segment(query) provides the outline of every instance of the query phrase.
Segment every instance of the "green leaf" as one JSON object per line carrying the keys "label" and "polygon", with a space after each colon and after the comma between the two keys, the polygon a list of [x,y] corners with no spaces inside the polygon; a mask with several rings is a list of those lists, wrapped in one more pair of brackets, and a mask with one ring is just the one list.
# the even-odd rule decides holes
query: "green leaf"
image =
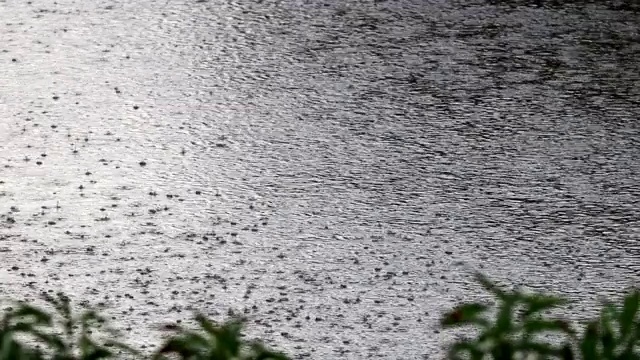
{"label": "green leaf", "polygon": [[27,333],[31,332],[34,330],[34,326],[32,324],[23,322],[18,322],[18,323],[11,325],[8,330],[9,330],[15,333],[20,333],[18,332]]}
{"label": "green leaf", "polygon": [[514,348],[512,343],[508,341],[501,341],[492,348],[491,353],[494,360],[513,360],[515,353]]}
{"label": "green leaf", "polygon": [[87,336],[83,334],[80,337],[77,345],[83,357],[86,356],[92,352],[98,347],[92,340],[92,339]]}
{"label": "green leaf", "polygon": [[269,350],[265,348],[263,344],[257,343],[252,343],[251,347],[253,355],[249,360],[291,360],[282,353]]}
{"label": "green leaf", "polygon": [[565,344],[562,348],[559,355],[562,360],[574,360],[575,358],[573,347],[572,348],[571,344]]}
{"label": "green leaf", "polygon": [[215,343],[211,350],[214,350],[220,357],[237,357],[240,350],[240,333],[242,325],[240,322],[232,321],[222,325],[223,326],[216,326],[202,314],[196,314],[196,320],[201,327],[208,333]]}
{"label": "green leaf", "polygon": [[583,338],[580,343],[580,349],[583,360],[598,360],[600,356],[598,350],[598,325],[596,320],[587,324]]}
{"label": "green leaf", "polygon": [[539,312],[547,310],[566,304],[567,300],[559,297],[551,296],[539,295],[530,295],[522,297],[524,302],[526,307],[524,313],[524,317],[529,317],[532,315],[538,314]]}
{"label": "green leaf", "polygon": [[640,293],[637,291],[633,291],[625,297],[622,310],[619,314],[618,320],[620,324],[620,332],[622,337],[625,338],[631,335],[631,331],[635,322],[636,315],[640,304]]}
{"label": "green leaf", "polygon": [[69,344],[73,343],[74,331],[74,326],[75,322],[73,318],[72,313],[70,302],[70,299],[62,293],[60,292],[54,296],[47,294],[43,295],[44,299],[55,309],[58,314],[62,319],[62,324],[63,330]]}
{"label": "green leaf", "polygon": [[501,289],[484,275],[480,273],[476,273],[475,276],[476,281],[482,285],[485,290],[491,293],[498,298],[504,300],[509,294]]}
{"label": "green leaf", "polygon": [[216,347],[216,338],[209,338],[209,339],[205,337],[201,334],[190,330],[185,330],[187,331],[183,331],[181,337],[193,347],[196,348],[203,349],[200,351],[210,350]]}
{"label": "green leaf", "polygon": [[558,356],[562,354],[563,348],[558,348],[546,343],[533,342],[527,341],[523,341],[521,342],[517,342],[514,347],[515,351],[525,354],[533,354],[537,355],[537,358],[542,358],[552,356]]}
{"label": "green leaf", "polygon": [[11,353],[13,345],[13,341],[12,334],[7,332],[4,332],[0,346],[0,360],[10,360]]}
{"label": "green leaf", "polygon": [[607,359],[612,359],[614,358],[616,343],[614,334],[611,325],[611,318],[609,314],[611,313],[611,308],[604,308],[601,315],[599,330],[600,330],[600,343],[602,347],[602,356]]}
{"label": "green leaf", "polygon": [[40,353],[36,351],[32,351],[21,344],[15,341],[13,334],[9,332],[5,332],[0,340],[0,360],[28,360],[37,358],[41,358]]}
{"label": "green leaf", "polygon": [[175,337],[168,340],[157,352],[154,357],[154,359],[162,359],[164,354],[174,354],[178,355],[183,359],[188,359],[192,357],[195,357],[201,353],[202,348],[199,346],[197,346],[187,338],[183,337]]}
{"label": "green leaf", "polygon": [[525,321],[523,325],[523,330],[529,334],[533,334],[547,332],[559,332],[567,334],[573,334],[573,330],[571,329],[569,323],[563,320],[555,319],[557,320],[530,319]]}
{"label": "green leaf", "polygon": [[113,354],[109,351],[103,348],[97,348],[87,353],[82,355],[78,360],[96,360],[109,358],[113,356]]}
{"label": "green leaf", "polygon": [[197,313],[196,318],[201,331],[182,330],[175,336],[171,338],[155,353],[153,358],[157,360],[164,359],[166,354],[173,358],[178,357],[182,359],[199,360],[269,360],[289,360],[285,355],[266,349],[261,343],[244,341],[241,336],[242,320],[235,320],[227,322],[221,325],[217,325],[202,315]]}
{"label": "green leaf", "polygon": [[111,340],[105,343],[105,347],[106,346],[108,345],[133,355],[140,356],[141,352],[138,350],[124,343],[118,341],[112,340]]}
{"label": "green leaf", "polygon": [[513,320],[513,311],[515,299],[510,297],[505,297],[498,311],[497,317],[494,328],[494,334],[499,337],[499,334],[506,334],[511,332],[514,327]]}
{"label": "green leaf", "polygon": [[21,319],[26,318],[30,320],[33,325],[51,325],[51,316],[43,311],[35,307],[25,304],[21,304],[18,309],[11,313],[11,318],[17,318]]}
{"label": "green leaf", "polygon": [[195,318],[196,322],[200,325],[200,327],[210,334],[215,334],[217,333],[219,328],[210,320],[200,313],[196,313]]}
{"label": "green leaf", "polygon": [[461,341],[453,344],[450,348],[448,354],[448,358],[451,360],[466,359],[465,354],[469,354],[472,360],[476,360],[483,359],[484,353],[479,347],[477,342]]}
{"label": "green leaf", "polygon": [[53,349],[58,353],[65,353],[71,350],[67,348],[67,344],[58,336],[46,333],[39,330],[35,330],[31,332],[34,337]]}
{"label": "green leaf", "polygon": [[466,325],[476,325],[482,327],[489,325],[486,320],[478,316],[486,311],[489,308],[485,305],[477,303],[466,304],[460,305],[444,315],[441,320],[441,325],[447,327]]}
{"label": "green leaf", "polygon": [[237,357],[239,353],[240,349],[240,345],[239,334],[235,334],[234,330],[226,327],[224,327],[221,332],[217,338],[217,347],[222,355],[223,353],[224,356]]}

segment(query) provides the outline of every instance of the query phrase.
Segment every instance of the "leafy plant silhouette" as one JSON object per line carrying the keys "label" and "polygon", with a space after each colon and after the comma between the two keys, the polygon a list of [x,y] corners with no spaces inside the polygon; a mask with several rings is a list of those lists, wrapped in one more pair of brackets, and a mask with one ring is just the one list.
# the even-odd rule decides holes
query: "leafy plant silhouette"
{"label": "leafy plant silhouette", "polygon": [[[478,303],[469,303],[460,305],[444,315],[441,321],[442,327],[447,328],[465,326],[474,326],[480,331],[475,339],[458,341],[452,345],[449,351],[449,359],[462,359],[466,353],[473,360],[489,357],[497,360],[501,360],[532,357],[537,358],[548,358],[552,357],[569,358],[573,357],[570,339],[575,335],[568,323],[559,319],[548,319],[542,316],[543,312],[550,310],[566,303],[564,299],[558,297],[526,294],[519,291],[506,291],[501,289],[481,274],[476,274],[477,281],[497,298],[498,302],[495,316],[493,320],[489,314],[490,308],[486,305]],[[564,341],[557,345],[542,341],[539,335],[550,334],[559,334]]]}
{"label": "leafy plant silhouette", "polygon": [[12,307],[6,309],[0,322],[0,360],[13,360],[17,359],[24,360],[33,360],[42,358],[42,353],[39,349],[25,346],[15,339],[22,336],[46,337],[46,335],[40,332],[39,328],[51,325],[51,316],[34,307],[21,303],[17,303],[18,307],[15,309]]}
{"label": "leafy plant silhouette", "polygon": [[[605,304],[598,319],[588,322],[581,337],[566,320],[544,317],[545,313],[568,303],[564,298],[537,294],[527,294],[520,291],[506,291],[500,288],[481,274],[476,274],[476,280],[488,291],[494,295],[497,301],[495,316],[491,316],[490,307],[479,303],[469,303],[458,306],[443,316],[441,323],[444,328],[467,326],[475,327],[479,332],[475,338],[456,342],[449,347],[449,359],[460,359],[468,357],[474,360],[489,358],[500,360],[528,358],[535,359],[544,359],[557,358],[569,360],[579,357],[585,360],[599,360],[603,359],[620,360],[640,360],[640,322],[637,317],[640,306],[640,293],[634,289],[625,298],[621,310],[610,303]],[[559,341],[550,341],[541,335],[555,335]]]}
{"label": "leafy plant silhouette", "polygon": [[[448,356],[450,360],[466,359],[477,360],[492,359],[501,360],[524,359],[640,360],[640,292],[633,290],[628,292],[620,307],[610,302],[605,303],[597,318],[584,324],[570,324],[565,320],[549,317],[548,312],[568,303],[565,299],[553,296],[503,290],[481,274],[476,274],[477,281],[496,298],[496,307],[478,303],[460,304],[441,318],[443,328],[476,328],[472,336],[456,342],[450,346]],[[121,343],[117,332],[106,325],[106,321],[92,308],[78,312],[73,311],[69,298],[61,293],[44,298],[56,311],[49,313],[23,302],[18,302],[6,309],[0,318],[0,360],[86,360],[115,359],[126,353],[138,358],[148,357]],[[197,329],[175,328],[175,332],[150,358],[154,360],[180,359],[187,360],[288,360],[287,356],[269,349],[259,342],[244,339],[242,335],[244,320],[236,318],[221,324],[215,323],[199,313],[195,318]]]}
{"label": "leafy plant silhouette", "polygon": [[588,323],[583,336],[579,343],[580,351],[584,360],[594,360],[598,359],[617,360],[625,360],[640,359],[640,321],[638,313],[640,306],[640,293],[636,290],[632,290],[624,297],[622,308],[617,307],[611,303],[606,303],[601,312],[599,318]]}
{"label": "leafy plant silhouette", "polygon": [[[55,297],[49,296],[44,297],[56,310],[59,320],[57,328],[63,331],[61,335],[48,334],[40,337],[53,351],[52,360],[93,360],[115,358],[117,354],[114,350],[118,349],[133,354],[138,354],[137,351],[117,340],[121,335],[115,330],[105,326],[106,322],[93,308],[76,315],[72,310],[69,298],[62,293],[58,293]],[[101,332],[105,333],[109,339],[102,341],[97,340],[93,335]]]}
{"label": "leafy plant silhouette", "polygon": [[197,314],[195,319],[200,327],[199,331],[179,329],[178,334],[168,340],[155,354],[154,359],[159,360],[167,359],[166,355],[173,354],[182,359],[199,360],[287,360],[286,355],[269,350],[260,343],[253,341],[243,341],[241,335],[243,320],[237,319],[227,322],[221,325],[217,325],[201,314]]}
{"label": "leafy plant silhouette", "polygon": [[[56,296],[45,296],[46,301],[53,306],[56,311],[53,315],[25,303],[17,303],[16,309],[11,308],[4,313],[0,327],[0,360],[38,360],[42,359],[61,360],[93,360],[115,358],[117,354],[112,350],[117,348],[136,354],[134,350],[115,340],[119,336],[114,330],[103,327],[105,320],[97,314],[95,310],[87,310],[76,316],[72,311],[69,298],[59,292]],[[102,327],[103,332],[107,333],[111,340],[101,341],[96,340],[93,335]],[[18,339],[25,339],[21,343]]]}

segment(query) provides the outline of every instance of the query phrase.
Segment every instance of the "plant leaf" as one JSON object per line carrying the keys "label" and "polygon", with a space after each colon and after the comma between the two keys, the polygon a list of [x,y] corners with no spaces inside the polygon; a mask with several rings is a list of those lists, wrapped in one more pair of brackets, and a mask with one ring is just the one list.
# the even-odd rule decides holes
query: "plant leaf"
{"label": "plant leaf", "polygon": [[483,327],[488,323],[485,320],[477,316],[487,311],[488,307],[485,305],[477,303],[470,303],[461,305],[460,305],[444,315],[441,320],[441,326],[448,327],[466,325],[477,325]]}
{"label": "plant leaf", "polygon": [[560,354],[559,354],[561,359],[564,360],[574,360],[575,358],[573,348],[571,344],[565,344],[562,348]]}
{"label": "plant leaf", "polygon": [[527,304],[523,315],[526,317],[529,317],[538,313],[542,311],[547,310],[566,304],[567,300],[559,297],[551,296],[539,295],[534,295],[523,296],[523,301]]}
{"label": "plant leaf", "polygon": [[43,311],[37,308],[30,305],[24,304],[20,304],[18,308],[10,314],[11,318],[28,319],[32,321],[28,321],[34,325],[51,325],[51,316]]}
{"label": "plant leaf", "polygon": [[572,335],[573,331],[570,327],[569,323],[563,320],[555,319],[556,320],[533,319],[529,319],[523,323],[523,328],[526,333],[533,334],[547,332],[559,332]]}
{"label": "plant leaf", "polygon": [[479,347],[477,342],[461,341],[453,344],[450,348],[448,354],[448,358],[452,360],[465,359],[464,354],[469,354],[472,359],[482,359],[484,353]]}
{"label": "plant leaf", "polygon": [[520,352],[526,354],[533,354],[538,355],[537,358],[542,358],[550,356],[557,356],[562,352],[562,348],[556,348],[549,344],[545,343],[532,342],[528,341],[524,341],[515,344],[515,351]]}
{"label": "plant leaf", "polygon": [[480,273],[476,273],[474,277],[475,277],[476,281],[482,285],[485,290],[491,293],[498,298],[502,300],[510,294],[502,290],[486,276]]}
{"label": "plant leaf", "polygon": [[502,334],[506,334],[511,332],[514,327],[513,320],[513,313],[514,303],[516,299],[512,297],[504,297],[501,305],[498,311],[497,318],[494,327],[494,336],[498,337]]}
{"label": "plant leaf", "polygon": [[598,326],[597,321],[591,321],[587,326],[583,337],[579,345],[581,354],[583,360],[595,360],[599,359],[598,344]]}
{"label": "plant leaf", "polygon": [[96,360],[108,358],[112,357],[113,354],[109,351],[103,348],[96,348],[91,351],[87,353],[82,355],[78,360]]}
{"label": "plant leaf", "polygon": [[620,332],[622,338],[626,338],[631,335],[631,331],[634,324],[637,312],[640,305],[640,293],[637,291],[633,291],[625,297],[623,305],[622,311],[619,312],[619,316],[618,320],[620,325]]}
{"label": "plant leaf", "polygon": [[56,353],[66,353],[70,351],[67,347],[67,345],[59,336],[51,334],[46,333],[39,330],[35,330],[31,332],[34,337],[53,349],[55,349]]}
{"label": "plant leaf", "polygon": [[179,355],[183,359],[188,359],[192,357],[197,357],[197,355],[201,353],[201,347],[197,346],[186,337],[175,337],[168,340],[156,353],[154,359],[162,359],[164,354],[175,354]]}
{"label": "plant leaf", "polygon": [[251,360],[289,360],[289,358],[282,353],[269,350],[265,348],[263,344],[255,342],[251,344],[251,348],[253,353]]}
{"label": "plant leaf", "polygon": [[494,360],[513,360],[515,357],[515,353],[514,349],[513,344],[507,341],[501,341],[494,346],[491,351]]}
{"label": "plant leaf", "polygon": [[611,316],[616,310],[611,306],[607,306],[602,310],[599,327],[599,337],[600,343],[602,347],[602,356],[607,359],[613,359],[615,351],[615,337],[611,325],[612,320]]}

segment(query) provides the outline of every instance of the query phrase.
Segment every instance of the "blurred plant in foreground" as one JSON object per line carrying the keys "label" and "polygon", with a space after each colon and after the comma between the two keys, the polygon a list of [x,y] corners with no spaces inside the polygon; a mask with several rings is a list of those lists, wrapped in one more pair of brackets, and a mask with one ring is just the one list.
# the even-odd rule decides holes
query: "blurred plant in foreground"
{"label": "blurred plant in foreground", "polygon": [[[118,335],[115,331],[102,326],[106,321],[93,310],[87,310],[77,315],[72,312],[69,298],[60,293],[55,296],[45,295],[45,299],[56,311],[52,314],[22,302],[16,303],[16,310],[12,307],[6,309],[0,324],[0,360],[31,359],[78,360],[92,360],[113,358],[117,355],[114,350],[118,349],[137,354],[137,352],[117,341]],[[96,340],[95,334],[106,333],[107,339],[102,341]]]}
{"label": "blurred plant in foreground", "polygon": [[[508,291],[501,289],[483,275],[476,274],[477,281],[496,298],[496,307],[478,303],[461,304],[443,316],[441,323],[444,328],[471,327],[470,336],[449,346],[448,358],[452,360],[464,359],[475,360],[493,359],[500,360],[525,359],[640,360],[640,294],[637,290],[629,291],[620,307],[606,302],[597,318],[584,324],[573,324],[561,319],[549,317],[548,313],[568,303],[564,298],[546,295],[525,293],[518,290]],[[180,359],[185,360],[288,360],[286,355],[269,349],[257,341],[244,339],[241,332],[244,320],[234,319],[218,325],[199,313],[195,317],[197,329],[174,327],[175,333],[149,356],[123,344],[118,333],[106,326],[106,321],[93,308],[77,313],[73,312],[69,298],[62,294],[44,297],[55,311],[50,313],[23,302],[7,308],[0,318],[0,360],[70,360],[137,359],[150,358],[154,360]]]}
{"label": "blurred plant in foreground", "polygon": [[629,359],[640,359],[640,322],[638,318],[638,310],[640,303],[640,296],[637,290],[631,291],[625,298],[622,308],[606,303],[598,318],[587,323],[580,335],[569,322],[561,319],[545,317],[545,313],[568,303],[564,298],[537,294],[527,294],[520,291],[506,291],[501,289],[481,274],[476,274],[477,281],[497,299],[497,305],[493,312],[489,306],[479,303],[469,303],[460,305],[444,315],[441,321],[443,328],[470,326],[478,330],[475,338],[458,341],[449,346],[448,359],[494,359],[499,360],[522,359],[573,359],[580,358],[585,360],[608,359],[624,360]]}
{"label": "blurred plant in foreground", "polygon": [[[149,357],[117,340],[121,337],[118,332],[105,326],[106,320],[92,308],[76,315],[72,310],[69,298],[59,292],[55,297],[46,295],[45,300],[56,310],[52,314],[22,302],[15,303],[16,307],[8,307],[0,320],[0,360],[89,360]],[[241,334],[243,321],[237,319],[218,325],[198,313],[195,318],[199,326],[198,330],[179,328],[150,358],[158,360],[168,359],[211,360],[288,360],[285,355],[268,349],[259,342],[244,340]]]}
{"label": "blurred plant in foreground", "polygon": [[178,355],[179,359],[205,360],[287,360],[286,355],[269,350],[260,343],[253,341],[243,341],[241,336],[242,320],[232,320],[220,326],[216,325],[199,313],[195,318],[200,327],[199,331],[179,329],[178,334],[166,341],[164,345],[155,354],[154,359],[159,360],[167,359],[166,354]]}

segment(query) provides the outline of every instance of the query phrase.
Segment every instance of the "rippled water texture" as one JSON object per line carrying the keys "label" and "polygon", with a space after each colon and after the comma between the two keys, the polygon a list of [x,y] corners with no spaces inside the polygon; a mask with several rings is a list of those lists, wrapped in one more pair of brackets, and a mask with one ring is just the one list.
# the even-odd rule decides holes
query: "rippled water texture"
{"label": "rippled water texture", "polygon": [[206,1],[0,1],[0,290],[5,297],[37,299],[39,292],[64,290],[76,300],[104,304],[137,345],[155,345],[160,320],[188,319],[195,308],[221,320],[231,307],[250,316],[250,332],[293,354],[313,358],[364,358],[413,359],[437,354],[449,336],[434,332],[439,314],[459,300],[485,295],[471,282],[470,269],[480,269],[508,284],[532,283],[539,289],[560,292],[577,301],[574,317],[595,305],[599,296],[617,294],[637,281],[640,270],[640,184],[640,77],[639,13],[623,7],[568,5],[558,8],[489,4],[482,1]]}

